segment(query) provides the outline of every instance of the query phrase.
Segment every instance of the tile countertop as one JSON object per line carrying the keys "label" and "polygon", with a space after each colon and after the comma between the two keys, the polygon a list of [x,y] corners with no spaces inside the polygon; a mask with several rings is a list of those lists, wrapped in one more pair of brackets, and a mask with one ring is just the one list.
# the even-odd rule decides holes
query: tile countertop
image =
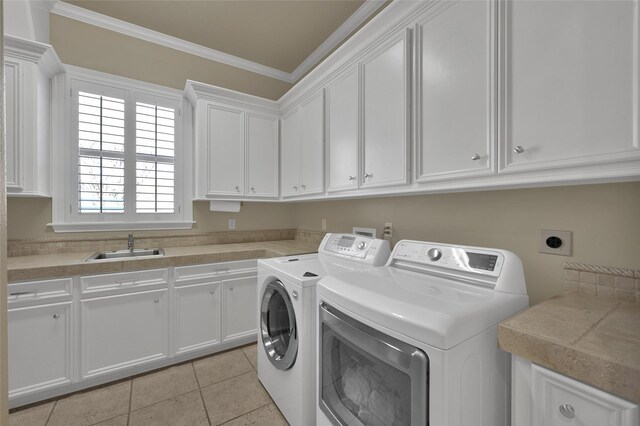
{"label": "tile countertop", "polygon": [[151,258],[139,258],[123,260],[113,260],[90,262],[84,262],[94,252],[62,253],[58,254],[9,257],[7,262],[8,272],[8,282],[45,279],[77,275],[87,275],[179,266],[194,265],[239,260],[284,256],[317,252],[318,244],[296,240],[275,241],[191,246],[187,247],[164,247],[165,255]]}
{"label": "tile countertop", "polygon": [[640,304],[630,303],[579,294],[566,293],[551,298],[500,323],[498,329],[499,348],[537,364],[631,401],[640,404]]}

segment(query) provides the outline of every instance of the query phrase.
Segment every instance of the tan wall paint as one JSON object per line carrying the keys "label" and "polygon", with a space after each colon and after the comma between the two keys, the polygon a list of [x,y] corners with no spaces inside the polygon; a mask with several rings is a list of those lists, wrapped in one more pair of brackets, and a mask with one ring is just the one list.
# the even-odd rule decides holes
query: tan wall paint
{"label": "tan wall paint", "polygon": [[[0,40],[0,83],[0,126],[0,425],[4,425],[8,424],[8,363],[7,340],[7,297],[6,293],[7,273],[7,203],[5,185],[5,131],[4,90],[4,51],[3,40]],[[3,34],[3,11],[4,5],[2,0],[0,0],[0,34]]]}
{"label": "tan wall paint", "polygon": [[198,81],[274,100],[278,99],[291,88],[291,84],[193,55],[87,24],[51,13],[50,18],[50,41],[63,63],[183,90],[187,79]]}
{"label": "tan wall paint", "polygon": [[[136,231],[135,234],[140,236],[149,235],[184,235],[228,230],[228,218],[236,218],[236,230],[283,229],[289,229],[294,225],[293,211],[289,204],[275,203],[244,203],[239,213],[233,213],[213,212],[209,211],[209,203],[204,201],[198,201],[193,203],[195,226],[189,231]],[[126,236],[126,232],[72,233],[55,233],[47,224],[51,222],[51,200],[39,198],[8,198],[8,236],[9,240],[22,239],[61,239],[83,237],[93,237]]]}
{"label": "tan wall paint", "polygon": [[[515,252],[523,261],[530,300],[533,305],[563,291],[563,261],[640,269],[640,183],[614,184],[479,192],[307,203],[294,205],[296,225],[300,229],[321,230],[321,219],[327,219],[327,230],[331,232],[349,232],[352,226],[375,227],[380,233],[385,222],[393,222],[393,244],[402,239],[412,239],[500,248]],[[571,258],[537,253],[539,229],[573,230],[574,249]]]}
{"label": "tan wall paint", "polygon": [[[184,234],[227,230],[227,218],[236,217],[238,230],[293,228],[315,230],[321,230],[321,219],[326,218],[329,232],[349,232],[352,226],[375,227],[380,233],[385,222],[392,222],[394,229],[393,243],[401,239],[413,239],[500,248],[514,251],[523,260],[531,303],[535,304],[562,291],[563,280],[562,263],[566,261],[640,269],[640,183],[628,183],[478,192],[299,203],[245,203],[240,213],[209,213],[207,202],[194,202],[194,219],[197,223],[193,230],[179,232],[173,231],[139,232],[138,235],[159,234]],[[65,238],[82,236],[111,235],[106,233],[80,234],[55,234],[45,225],[51,221],[50,200],[10,198],[8,203],[9,239]],[[557,229],[574,231],[573,256],[567,257],[537,253],[538,229]]]}

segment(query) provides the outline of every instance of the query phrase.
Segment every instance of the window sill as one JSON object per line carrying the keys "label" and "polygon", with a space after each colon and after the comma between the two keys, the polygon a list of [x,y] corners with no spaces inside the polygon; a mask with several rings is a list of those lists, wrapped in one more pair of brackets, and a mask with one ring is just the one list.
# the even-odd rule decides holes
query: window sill
{"label": "window sill", "polygon": [[172,222],[137,222],[133,223],[117,222],[98,222],[76,223],[50,223],[46,225],[52,227],[55,233],[76,232],[89,232],[112,231],[156,230],[190,230],[195,222],[191,221],[178,221]]}

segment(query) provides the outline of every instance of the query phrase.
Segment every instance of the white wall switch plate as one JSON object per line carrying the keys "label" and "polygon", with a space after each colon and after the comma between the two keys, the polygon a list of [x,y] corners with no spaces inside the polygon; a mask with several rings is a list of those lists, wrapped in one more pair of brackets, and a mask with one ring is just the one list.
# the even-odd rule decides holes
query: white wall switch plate
{"label": "white wall switch plate", "polygon": [[545,229],[539,231],[539,252],[566,256],[571,256],[572,252],[572,231],[554,230],[543,230]]}
{"label": "white wall switch plate", "polygon": [[231,230],[235,230],[236,228],[236,219],[228,219],[228,229]]}

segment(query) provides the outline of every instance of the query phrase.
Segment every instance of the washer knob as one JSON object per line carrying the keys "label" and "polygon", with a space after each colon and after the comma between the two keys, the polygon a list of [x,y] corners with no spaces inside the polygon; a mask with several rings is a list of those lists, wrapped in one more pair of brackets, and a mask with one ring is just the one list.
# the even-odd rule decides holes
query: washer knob
{"label": "washer knob", "polygon": [[434,248],[431,248],[428,252],[427,254],[430,260],[435,262],[435,261],[439,260],[442,256],[442,252],[438,249]]}
{"label": "washer knob", "polygon": [[357,244],[357,248],[360,250],[362,250],[366,247],[366,243],[363,241],[362,241]]}

